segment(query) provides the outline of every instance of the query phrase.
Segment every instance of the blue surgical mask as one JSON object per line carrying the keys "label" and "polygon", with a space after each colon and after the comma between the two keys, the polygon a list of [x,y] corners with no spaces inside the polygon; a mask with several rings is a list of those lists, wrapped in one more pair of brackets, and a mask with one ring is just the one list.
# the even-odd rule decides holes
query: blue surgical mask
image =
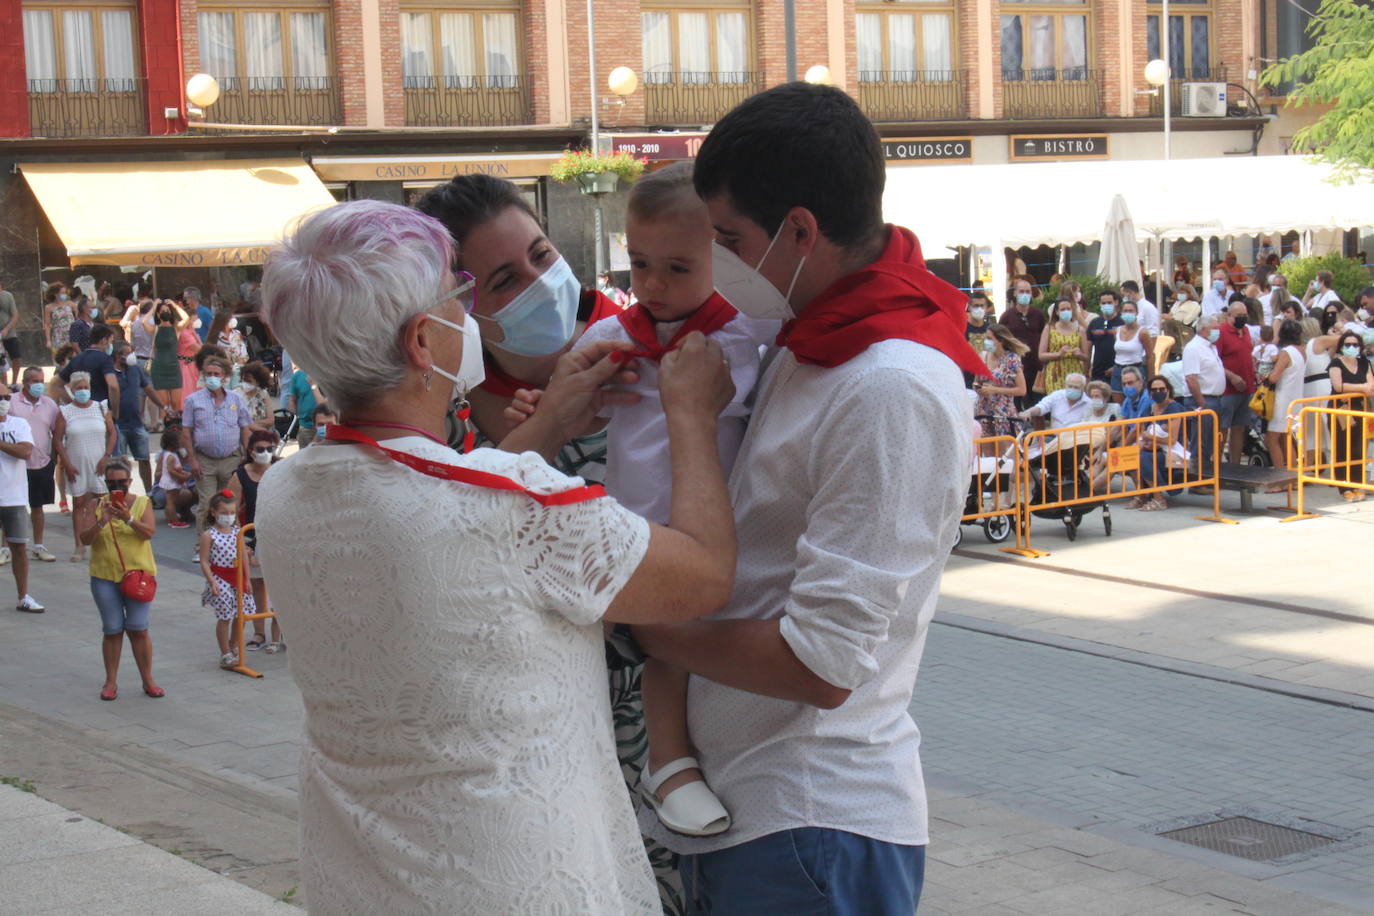
{"label": "blue surgical mask", "polygon": [[1058,316],[1061,321],[1066,323],[1072,320],[1073,316],[1073,311],[1068,309],[1059,310]]}
{"label": "blue surgical mask", "polygon": [[71,392],[73,401],[78,404],[87,404],[91,399],[91,393],[89,389],[76,389]]}
{"label": "blue surgical mask", "polygon": [[31,399],[36,400],[46,394],[46,386],[42,383],[34,383],[28,386],[28,392]]}
{"label": "blue surgical mask", "polygon": [[1100,312],[1103,317],[1108,318],[1112,317],[1115,312],[1115,306],[1111,303],[1102,303],[1100,307]]}
{"label": "blue surgical mask", "polygon": [[1016,304],[1023,306],[1030,305],[1032,297],[1029,293],[1018,293],[1016,296]]}
{"label": "blue surgical mask", "polygon": [[1084,392],[1080,389],[1074,388],[1066,388],[1065,390],[1067,399],[1071,402],[1078,402],[1082,397]]}
{"label": "blue surgical mask", "polygon": [[1127,385],[1123,385],[1123,393],[1126,398],[1135,398],[1138,393],[1138,388],[1135,386]]}
{"label": "blue surgical mask", "polygon": [[1347,345],[1342,348],[1342,352],[1345,357],[1353,359],[1358,357],[1360,353],[1360,347],[1351,345]]}
{"label": "blue surgical mask", "polygon": [[994,340],[990,338],[985,338],[983,344],[984,351],[991,352],[995,351],[996,344]]}
{"label": "blue surgical mask", "polygon": [[98,308],[89,308],[89,317],[93,319],[97,318],[100,313]]}
{"label": "blue surgical mask", "polygon": [[106,355],[112,355],[113,351],[113,344],[105,346],[104,351]]}
{"label": "blue surgical mask", "polygon": [[223,379],[219,376],[205,376],[204,381],[205,388],[212,391],[218,390],[222,387]]}
{"label": "blue surgical mask", "polygon": [[1215,343],[1220,339],[1220,330],[1217,328],[1212,328],[1207,333],[1207,338],[1210,342]]}
{"label": "blue surgical mask", "polygon": [[1106,402],[1103,398],[1097,397],[1091,398],[1091,407],[1096,412],[1100,412],[1104,410]]}
{"label": "blue surgical mask", "polygon": [[1121,316],[1122,322],[1127,325],[1133,325],[1137,320],[1138,315],[1134,312],[1123,312]]}
{"label": "blue surgical mask", "polygon": [[1224,292],[1225,288],[1225,282],[1222,280],[1214,280],[1212,284],[1214,290],[1218,293]]}
{"label": "blue surgical mask", "polygon": [[524,356],[542,356],[556,352],[566,345],[573,335],[581,289],[580,284],[565,259],[560,258],[503,308],[490,317],[502,330],[505,338],[499,342],[486,340],[493,348]]}

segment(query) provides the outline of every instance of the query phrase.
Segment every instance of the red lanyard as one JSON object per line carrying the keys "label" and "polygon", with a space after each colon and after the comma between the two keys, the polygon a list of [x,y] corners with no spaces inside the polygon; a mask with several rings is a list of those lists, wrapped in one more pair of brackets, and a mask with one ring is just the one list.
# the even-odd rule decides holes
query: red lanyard
{"label": "red lanyard", "polygon": [[456,466],[418,457],[409,453],[388,448],[355,429],[338,424],[329,424],[326,433],[326,440],[355,443],[375,447],[393,460],[428,476],[455,481],[483,488],[522,493],[544,506],[559,506],[575,504],[607,496],[604,488],[599,484],[587,485],[549,494],[532,491],[510,479],[494,474]]}

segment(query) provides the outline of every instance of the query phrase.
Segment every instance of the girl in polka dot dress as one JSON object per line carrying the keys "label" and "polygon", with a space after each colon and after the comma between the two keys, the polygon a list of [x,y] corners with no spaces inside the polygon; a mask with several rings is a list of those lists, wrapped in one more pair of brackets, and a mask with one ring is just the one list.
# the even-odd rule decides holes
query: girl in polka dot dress
{"label": "girl in polka dot dress", "polygon": [[[214,610],[217,619],[216,635],[221,655],[220,661],[221,667],[234,667],[240,662],[237,655],[229,646],[229,627],[238,611],[237,575],[236,570],[239,527],[237,500],[229,490],[223,490],[210,497],[209,513],[214,522],[200,536],[199,552],[201,569],[207,583],[202,595],[202,606]],[[244,614],[256,614],[256,608],[251,589],[243,593]]]}

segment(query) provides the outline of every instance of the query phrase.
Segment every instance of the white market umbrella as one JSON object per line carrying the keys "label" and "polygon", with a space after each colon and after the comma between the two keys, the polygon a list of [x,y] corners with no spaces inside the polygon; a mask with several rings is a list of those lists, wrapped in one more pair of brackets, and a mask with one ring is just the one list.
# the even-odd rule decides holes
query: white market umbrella
{"label": "white market umbrella", "polygon": [[1124,197],[1117,193],[1112,199],[1101,238],[1101,244],[1096,273],[1116,285],[1128,279],[1139,281],[1140,276],[1139,251],[1134,223]]}

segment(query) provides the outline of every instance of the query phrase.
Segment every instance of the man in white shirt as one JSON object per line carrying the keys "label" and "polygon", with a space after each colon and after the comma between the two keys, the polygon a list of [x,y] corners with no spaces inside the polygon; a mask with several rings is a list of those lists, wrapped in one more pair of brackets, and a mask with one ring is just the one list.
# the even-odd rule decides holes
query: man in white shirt
{"label": "man in white shirt", "polygon": [[41,613],[46,609],[28,594],[29,557],[27,547],[30,537],[27,462],[33,451],[33,439],[29,423],[21,417],[11,415],[11,388],[0,382],[0,522],[8,547],[12,554],[12,568],[17,587],[18,599],[16,610],[28,613]]}
{"label": "man in white shirt", "polygon": [[1322,310],[1331,302],[1340,303],[1339,294],[1331,288],[1335,278],[1330,270],[1319,270],[1310,285],[1302,300],[1304,305],[1309,311],[1309,316],[1320,317]]}
{"label": "man in white shirt", "polygon": [[[1185,384],[1190,394],[1184,403],[1196,411],[1209,410],[1219,415],[1222,396],[1225,392],[1227,381],[1224,367],[1215,343],[1220,339],[1222,315],[1212,315],[1201,318],[1197,336],[1185,346],[1182,359]],[[1209,415],[1201,423],[1200,443],[1193,450],[1193,457],[1198,463],[1199,476],[1210,475],[1216,443],[1215,423]]]}
{"label": "man in white shirt", "polygon": [[1229,280],[1229,276],[1224,268],[1218,268],[1213,271],[1211,285],[1204,294],[1201,304],[1202,308],[1202,317],[1214,315],[1223,315],[1227,309],[1229,296],[1232,291]]}
{"label": "man in white shirt", "polygon": [[11,398],[11,413],[29,423],[34,448],[27,461],[28,504],[30,508],[33,541],[31,558],[44,562],[55,562],[56,556],[44,546],[45,520],[45,506],[55,501],[55,475],[56,459],[65,436],[66,423],[57,404],[44,393],[46,389],[41,368],[30,366],[23,371],[23,390],[15,392]]}
{"label": "man in white shirt", "polygon": [[693,910],[719,916],[834,912],[911,916],[919,899],[928,833],[917,728],[908,711],[926,634],[968,483],[972,413],[960,370],[986,374],[964,337],[963,297],[926,269],[913,234],[881,221],[884,163],[877,134],[851,98],[833,88],[792,82],[751,97],[718,122],[700,149],[693,176],[722,246],[713,256],[716,288],[745,316],[795,316],[765,373],[730,485],[741,549],[731,603],[712,618],[680,626],[634,629],[645,652],[690,671],[689,729],[706,778],[733,816],[731,831],[701,840],[669,834],[645,811],[640,827],[685,858],[680,869]]}
{"label": "man in white shirt", "polygon": [[1089,403],[1083,396],[1088,379],[1081,373],[1074,372],[1065,377],[1065,387],[1049,394],[1036,405],[1022,412],[1020,417],[1027,419],[1043,416],[1049,417],[1049,428],[1058,429],[1084,422],[1089,412]]}
{"label": "man in white shirt", "polygon": [[1123,301],[1133,301],[1137,306],[1140,326],[1149,332],[1152,338],[1158,337],[1160,325],[1160,310],[1144,296],[1138,283],[1133,280],[1126,280],[1121,284],[1121,288]]}

